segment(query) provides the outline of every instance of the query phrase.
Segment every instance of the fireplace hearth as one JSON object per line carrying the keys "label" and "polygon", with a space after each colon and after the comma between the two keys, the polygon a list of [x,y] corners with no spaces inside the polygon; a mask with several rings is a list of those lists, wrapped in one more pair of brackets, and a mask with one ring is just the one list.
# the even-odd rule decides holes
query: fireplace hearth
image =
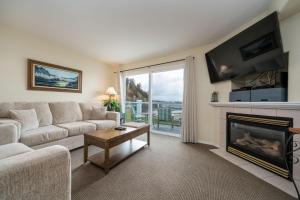
{"label": "fireplace hearth", "polygon": [[293,148],[292,140],[288,140],[290,134],[288,129],[293,126],[293,119],[291,118],[274,117],[266,116],[253,115],[233,113],[227,113],[227,140],[226,147],[227,151],[233,154],[249,161],[283,177],[291,180],[291,177],[293,168],[292,161],[292,155],[287,156],[287,152],[291,152]]}

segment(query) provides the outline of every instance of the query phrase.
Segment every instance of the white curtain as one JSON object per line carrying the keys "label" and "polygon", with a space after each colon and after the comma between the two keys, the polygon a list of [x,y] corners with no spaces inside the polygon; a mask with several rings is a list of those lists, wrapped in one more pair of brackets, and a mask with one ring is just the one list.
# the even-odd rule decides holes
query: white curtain
{"label": "white curtain", "polygon": [[117,90],[119,94],[119,101],[121,105],[121,112],[124,112],[125,109],[123,103],[124,105],[124,98],[123,83],[123,74],[119,69],[116,73],[116,77],[117,75],[116,80]]}
{"label": "white curtain", "polygon": [[182,123],[181,133],[182,141],[184,142],[188,142],[193,143],[197,142],[197,126],[198,122],[197,115],[197,83],[196,70],[194,58],[190,56],[186,58],[186,62],[184,72],[184,89],[183,102]]}

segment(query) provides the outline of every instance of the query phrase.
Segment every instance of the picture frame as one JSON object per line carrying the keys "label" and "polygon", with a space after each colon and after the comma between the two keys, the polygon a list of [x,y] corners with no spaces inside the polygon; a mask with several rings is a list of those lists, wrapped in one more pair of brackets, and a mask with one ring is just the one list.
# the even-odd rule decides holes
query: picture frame
{"label": "picture frame", "polygon": [[44,62],[31,59],[27,59],[28,67],[28,90],[52,91],[59,92],[65,92],[82,93],[82,71],[49,63]]}

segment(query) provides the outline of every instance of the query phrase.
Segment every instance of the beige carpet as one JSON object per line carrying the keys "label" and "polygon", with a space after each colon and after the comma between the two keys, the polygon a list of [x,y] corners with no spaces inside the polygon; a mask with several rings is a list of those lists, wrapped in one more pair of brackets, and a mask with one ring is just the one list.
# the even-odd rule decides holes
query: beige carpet
{"label": "beige carpet", "polygon": [[[152,143],[150,148],[143,149],[128,159],[111,170],[109,174],[105,176],[102,170],[91,164],[82,165],[83,153],[82,149],[72,151],[72,166],[73,170],[72,179],[72,200],[88,199],[115,200],[135,200],[139,199],[152,200],[178,200],[192,199],[211,200],[291,200],[295,198],[293,198],[269,184],[261,180],[210,152],[211,146],[199,144],[183,144],[176,138],[152,134]],[[91,154],[99,151],[92,147]]]}

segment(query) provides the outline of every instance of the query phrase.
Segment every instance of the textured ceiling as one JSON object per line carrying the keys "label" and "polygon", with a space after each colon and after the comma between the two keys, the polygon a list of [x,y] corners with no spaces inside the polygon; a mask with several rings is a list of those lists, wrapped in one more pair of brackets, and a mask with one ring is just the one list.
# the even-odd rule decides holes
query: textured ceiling
{"label": "textured ceiling", "polygon": [[2,23],[21,30],[32,33],[39,37],[55,42],[108,63],[117,63],[124,64],[191,48],[209,43],[229,33],[234,29],[253,18],[264,11],[272,2],[272,0],[224,0],[220,1],[212,0],[124,0],[120,1],[114,0],[28,0],[24,1],[16,0],[0,0],[0,23]]}

